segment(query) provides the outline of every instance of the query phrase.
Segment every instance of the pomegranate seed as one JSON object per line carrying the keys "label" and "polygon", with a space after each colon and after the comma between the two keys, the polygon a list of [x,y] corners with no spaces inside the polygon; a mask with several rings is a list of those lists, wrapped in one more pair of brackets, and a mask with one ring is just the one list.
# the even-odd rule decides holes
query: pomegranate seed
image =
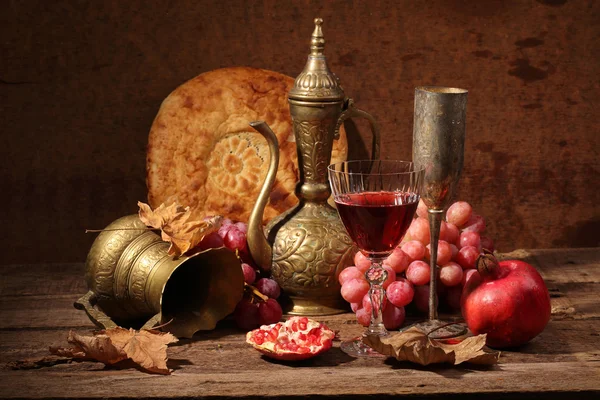
{"label": "pomegranate seed", "polygon": [[270,341],[275,341],[277,338],[278,334],[278,330],[274,328],[273,328],[268,332],[267,337],[267,339]]}
{"label": "pomegranate seed", "polygon": [[303,317],[299,319],[299,326],[301,330],[305,330],[307,329],[308,319],[307,317]]}

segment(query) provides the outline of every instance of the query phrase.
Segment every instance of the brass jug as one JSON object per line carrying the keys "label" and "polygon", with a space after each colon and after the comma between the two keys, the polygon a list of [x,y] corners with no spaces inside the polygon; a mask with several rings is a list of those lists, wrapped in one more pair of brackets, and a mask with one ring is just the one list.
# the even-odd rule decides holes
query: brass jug
{"label": "brass jug", "polygon": [[232,312],[243,295],[244,280],[240,262],[232,252],[226,249],[212,249],[189,256],[182,256],[176,259],[166,253],[170,244],[161,240],[160,236],[146,228],[137,215],[129,215],[114,221],[96,238],[88,254],[86,262],[86,282],[90,291],[75,303],[76,307],[84,310],[96,325],[103,328],[122,326],[137,326],[148,320],[142,328],[151,328],[157,324],[166,324],[164,329],[179,337],[191,337],[197,331],[214,329],[218,321]]}
{"label": "brass jug", "polygon": [[311,43],[311,49],[306,66],[297,78],[288,96],[297,150],[300,180],[295,191],[300,203],[270,221],[263,232],[262,217],[277,170],[279,155],[277,139],[266,123],[259,121],[250,122],[251,126],[268,140],[271,157],[268,173],[248,223],[248,245],[251,255],[261,268],[271,271],[273,277],[290,297],[291,307],[287,313],[294,315],[326,315],[344,312],[346,308],[340,294],[338,276],[342,269],[353,264],[353,257],[356,250],[339,218],[336,210],[327,203],[331,193],[326,169],[330,161],[334,138],[339,138],[339,129],[344,120],[355,116],[368,118],[373,134],[373,158],[379,158],[379,131],[375,119],[369,114],[354,107],[352,100],[346,97],[337,77],[329,69],[323,51],[325,43],[321,26],[323,20],[317,17]]}

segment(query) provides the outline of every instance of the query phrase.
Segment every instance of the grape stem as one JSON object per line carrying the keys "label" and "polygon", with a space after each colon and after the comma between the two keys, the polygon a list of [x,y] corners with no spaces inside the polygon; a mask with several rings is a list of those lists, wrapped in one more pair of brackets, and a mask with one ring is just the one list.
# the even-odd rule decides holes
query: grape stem
{"label": "grape stem", "polygon": [[248,290],[255,296],[259,298],[263,301],[267,301],[269,298],[270,297],[266,296],[260,292],[257,288],[245,282],[244,281],[244,286],[246,290]]}

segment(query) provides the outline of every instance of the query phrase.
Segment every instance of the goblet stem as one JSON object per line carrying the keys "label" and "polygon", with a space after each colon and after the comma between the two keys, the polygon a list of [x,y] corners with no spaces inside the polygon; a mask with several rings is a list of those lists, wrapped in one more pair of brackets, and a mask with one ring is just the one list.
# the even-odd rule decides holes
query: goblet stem
{"label": "goblet stem", "polygon": [[372,306],[372,312],[370,324],[367,331],[367,334],[371,335],[386,336],[388,333],[383,323],[382,314],[382,305],[385,294],[385,290],[382,286],[383,282],[387,279],[387,271],[382,266],[382,259],[371,259],[371,267],[366,271],[365,276],[370,285],[369,296]]}
{"label": "goblet stem", "polygon": [[437,303],[437,253],[439,237],[443,215],[443,210],[428,209],[428,218],[430,230],[430,270],[429,315],[429,319],[430,321],[438,319]]}

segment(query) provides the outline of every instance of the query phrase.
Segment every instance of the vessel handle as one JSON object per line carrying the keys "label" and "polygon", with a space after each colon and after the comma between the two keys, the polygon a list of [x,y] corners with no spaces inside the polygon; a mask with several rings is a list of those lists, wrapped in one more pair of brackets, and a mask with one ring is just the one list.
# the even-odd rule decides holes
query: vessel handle
{"label": "vessel handle", "polygon": [[[91,321],[98,327],[104,329],[109,329],[119,327],[107,314],[95,307],[97,303],[97,299],[96,294],[92,291],[89,292],[73,303],[75,308],[85,311]],[[158,313],[151,318],[139,329],[145,329],[150,330],[160,322],[161,318],[161,313]]]}
{"label": "vessel handle", "polygon": [[376,120],[372,115],[365,111],[355,107],[353,99],[349,98],[345,102],[344,109],[337,122],[334,133],[334,139],[339,139],[339,130],[344,121],[349,118],[358,117],[368,119],[372,133],[372,159],[379,159],[380,151],[380,131],[379,126]]}
{"label": "vessel handle", "polygon": [[115,328],[118,326],[109,316],[100,310],[95,307],[97,300],[96,294],[92,291],[89,292],[76,301],[74,303],[74,307],[81,310],[85,311],[91,321],[97,326],[104,329]]}

